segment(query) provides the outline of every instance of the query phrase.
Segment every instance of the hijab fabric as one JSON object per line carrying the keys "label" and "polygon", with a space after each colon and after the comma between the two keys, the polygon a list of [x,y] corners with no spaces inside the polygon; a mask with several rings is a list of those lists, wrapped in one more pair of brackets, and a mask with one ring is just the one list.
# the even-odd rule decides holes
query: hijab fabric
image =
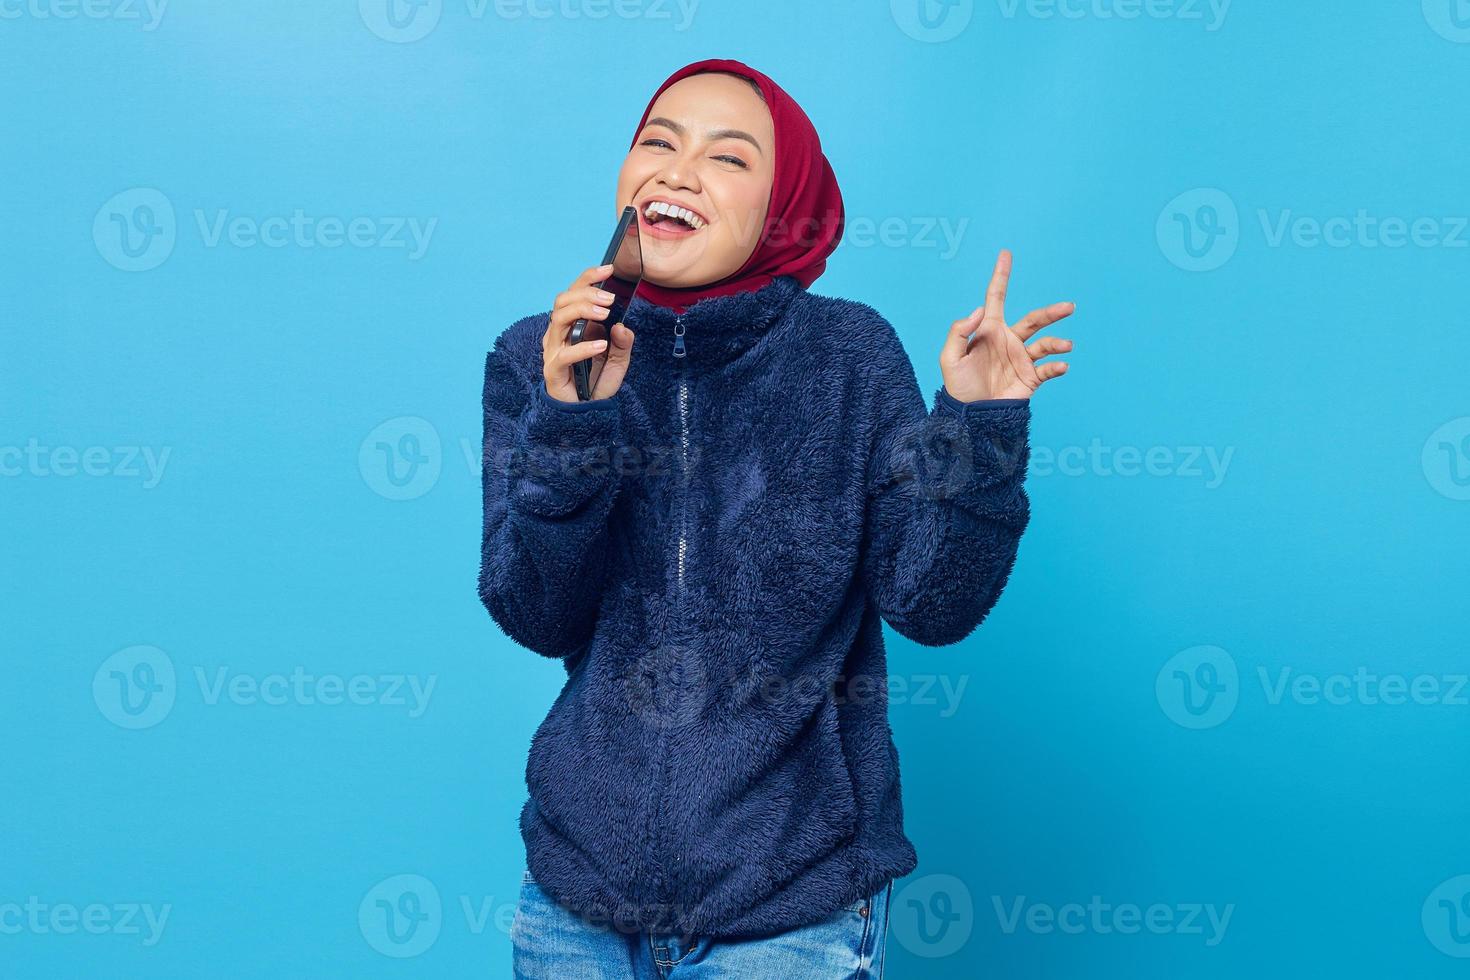
{"label": "hijab fabric", "polygon": [[761,289],[778,276],[793,276],[805,289],[823,273],[827,258],[841,241],[845,220],[843,201],[833,169],[823,152],[817,132],[801,106],[768,76],[736,60],[706,59],[680,68],[665,80],[650,99],[634,133],[631,147],[636,145],[658,96],[678,80],[704,72],[731,72],[756,82],[772,117],[775,142],[773,184],[766,219],[754,251],[741,268],[721,280],[693,287],[665,287],[643,279],[637,294],[655,304],[671,308],[680,313],[702,299]]}

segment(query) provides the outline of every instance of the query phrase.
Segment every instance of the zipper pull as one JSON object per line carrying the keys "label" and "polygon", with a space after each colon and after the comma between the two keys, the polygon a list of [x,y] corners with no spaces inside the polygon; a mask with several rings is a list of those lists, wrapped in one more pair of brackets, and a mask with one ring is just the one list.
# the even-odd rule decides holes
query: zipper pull
{"label": "zipper pull", "polygon": [[675,339],[673,351],[673,355],[677,358],[682,358],[686,356],[686,350],[684,338],[685,334],[685,329],[683,325],[683,315],[681,314],[676,316],[675,329]]}

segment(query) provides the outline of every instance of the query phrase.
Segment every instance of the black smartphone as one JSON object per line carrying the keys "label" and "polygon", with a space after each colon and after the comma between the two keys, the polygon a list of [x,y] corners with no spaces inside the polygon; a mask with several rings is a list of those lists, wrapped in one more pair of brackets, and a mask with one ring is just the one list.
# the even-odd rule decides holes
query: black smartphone
{"label": "black smartphone", "polygon": [[[636,208],[630,205],[624,208],[601,264],[613,264],[612,273],[598,285],[615,296],[605,320],[578,319],[572,326],[568,340],[569,344],[598,340],[610,340],[611,325],[621,322],[642,278],[643,270]],[[605,363],[607,356],[605,352],[592,358],[584,359],[573,364],[574,381],[581,401],[591,400],[593,362]]]}

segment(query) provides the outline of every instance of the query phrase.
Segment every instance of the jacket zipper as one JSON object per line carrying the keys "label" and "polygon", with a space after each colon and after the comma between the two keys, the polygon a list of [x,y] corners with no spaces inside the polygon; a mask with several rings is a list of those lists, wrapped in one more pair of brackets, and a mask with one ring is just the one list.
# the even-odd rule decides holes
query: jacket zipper
{"label": "jacket zipper", "polygon": [[[686,559],[688,549],[687,528],[687,496],[690,484],[689,475],[690,410],[689,401],[689,389],[684,358],[686,354],[685,335],[686,331],[682,315],[676,315],[674,355],[678,363],[679,373],[678,395],[681,432],[680,441],[681,468],[680,473],[683,485],[680,489],[679,528],[676,586],[676,617],[684,607]],[[681,867],[681,857],[676,846],[674,856],[675,867]],[[681,702],[676,710],[684,710]],[[686,681],[681,676],[680,685]]]}
{"label": "jacket zipper", "polygon": [[[686,355],[685,336],[686,330],[683,324],[683,314],[676,316],[673,354],[679,364],[678,407],[681,428],[680,445],[681,467],[681,477],[687,489],[688,481],[689,412],[688,386],[683,367],[683,359]],[[682,606],[685,577],[685,565],[687,546],[684,498],[681,494],[679,513],[679,531],[677,561],[677,603]]]}
{"label": "jacket zipper", "polygon": [[[673,496],[678,526],[675,556],[676,571],[673,601],[673,631],[675,644],[683,642],[682,624],[678,617],[684,602],[686,556],[688,545],[685,516],[685,506],[688,478],[688,455],[690,420],[688,382],[684,368],[686,353],[684,315],[679,313],[675,318],[673,351],[678,379],[676,394],[676,408],[679,418],[679,479],[685,486],[676,486]],[[670,840],[666,823],[668,810],[665,804],[669,794],[668,770],[672,733],[666,729],[661,732],[659,796],[655,811],[658,815],[653,836],[655,852],[662,851]],[[673,912],[674,885],[664,873],[664,861],[656,855],[654,866],[657,870],[655,890],[660,908]],[[672,853],[673,874],[677,875],[682,862],[679,854]],[[677,698],[672,710],[679,711]],[[673,678],[662,678],[667,682]]]}

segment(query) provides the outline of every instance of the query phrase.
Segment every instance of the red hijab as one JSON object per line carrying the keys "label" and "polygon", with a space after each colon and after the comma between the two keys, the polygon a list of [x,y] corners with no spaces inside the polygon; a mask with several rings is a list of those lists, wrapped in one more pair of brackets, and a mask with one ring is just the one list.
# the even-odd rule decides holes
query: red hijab
{"label": "red hijab", "polygon": [[734,73],[758,83],[772,117],[775,142],[773,184],[765,223],[753,253],[739,270],[713,283],[673,289],[642,280],[637,294],[655,304],[681,312],[701,299],[760,289],[779,276],[793,276],[805,289],[823,273],[828,257],[841,241],[845,220],[842,197],[833,169],[823,152],[815,129],[800,105],[766,75],[736,60],[708,59],[685,66],[668,77],[650,99],[629,146],[635,146],[657,98],[674,83],[690,75],[713,71]]}

